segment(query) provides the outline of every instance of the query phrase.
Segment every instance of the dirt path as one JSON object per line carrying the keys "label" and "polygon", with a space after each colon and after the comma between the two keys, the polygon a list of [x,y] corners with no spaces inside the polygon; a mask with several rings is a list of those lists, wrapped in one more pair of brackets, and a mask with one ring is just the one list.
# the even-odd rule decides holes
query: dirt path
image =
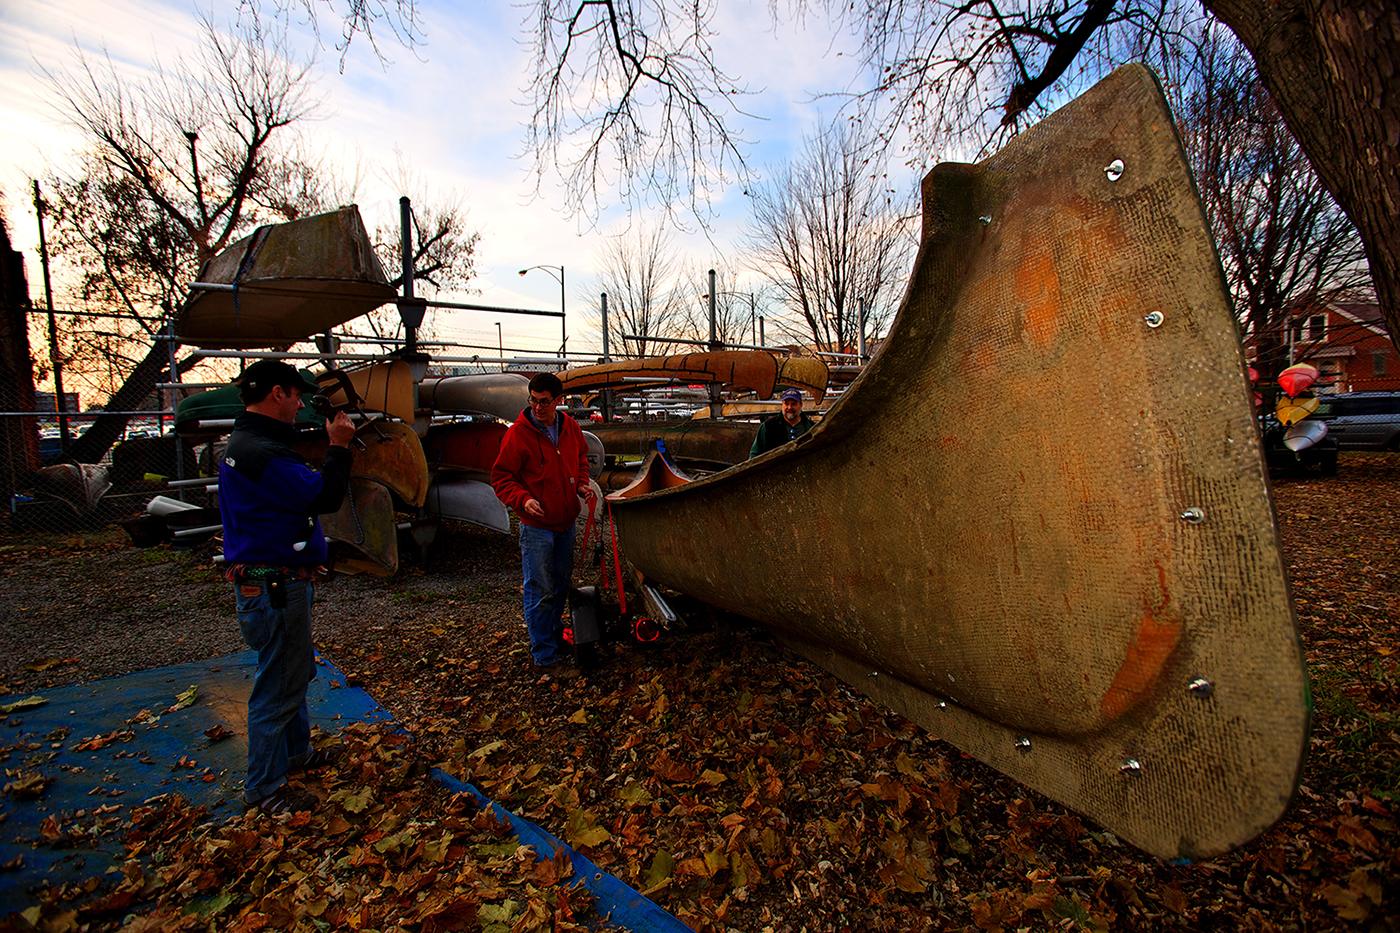
{"label": "dirt path", "polygon": [[[1316,703],[1312,744],[1297,800],[1277,827],[1237,853],[1199,865],[1170,866],[1149,858],[877,706],[752,630],[730,629],[684,633],[650,651],[618,650],[603,673],[566,685],[538,678],[529,666],[519,614],[519,571],[514,539],[470,530],[453,534],[429,569],[410,568],[391,583],[342,577],[319,592],[315,626],[320,647],[412,730],[420,759],[440,763],[553,832],[584,844],[594,859],[698,928],[887,929],[1042,926],[1119,927],[1337,928],[1396,915],[1400,861],[1395,811],[1400,783],[1400,455],[1350,455],[1334,479],[1280,480],[1274,492]],[[119,534],[0,542],[0,688],[16,694],[240,649],[225,585],[196,554],[129,548]]]}

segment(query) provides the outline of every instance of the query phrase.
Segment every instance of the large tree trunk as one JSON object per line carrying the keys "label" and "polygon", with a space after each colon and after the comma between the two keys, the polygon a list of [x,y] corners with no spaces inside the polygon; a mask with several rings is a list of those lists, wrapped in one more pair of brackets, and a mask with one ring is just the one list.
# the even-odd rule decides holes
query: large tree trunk
{"label": "large tree trunk", "polygon": [[[167,343],[156,339],[148,353],[109,400],[106,407],[112,411],[127,411],[138,410],[154,391],[157,383],[169,373],[169,359]],[[120,437],[132,415],[99,415],[88,430],[69,447],[69,458],[81,463],[97,463]],[[205,358],[196,352],[177,363],[178,372],[183,375]]]}
{"label": "large tree trunk", "polygon": [[1391,340],[1400,348],[1400,7],[1392,0],[1203,0],[1203,5],[1231,28],[1251,53],[1263,81],[1324,184],[1359,229]]}
{"label": "large tree trunk", "polygon": [[[36,407],[26,311],[29,299],[22,254],[12,249],[5,225],[0,220],[0,411],[31,411]],[[11,494],[22,485],[32,471],[39,466],[37,429],[37,418],[0,416],[0,498],[7,502]]]}

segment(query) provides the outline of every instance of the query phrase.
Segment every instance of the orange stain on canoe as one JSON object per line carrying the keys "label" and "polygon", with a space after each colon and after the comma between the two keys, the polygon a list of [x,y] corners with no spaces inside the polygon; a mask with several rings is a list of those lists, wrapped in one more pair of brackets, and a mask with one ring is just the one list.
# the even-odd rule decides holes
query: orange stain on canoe
{"label": "orange stain on canoe", "polygon": [[1035,343],[1042,347],[1047,346],[1057,337],[1059,330],[1060,281],[1052,258],[1049,254],[1041,253],[1028,258],[1017,268],[1015,283],[1016,296],[1025,305],[1025,323],[1026,331]]}
{"label": "orange stain on canoe", "polygon": [[1101,701],[1100,710],[1105,722],[1111,722],[1135,705],[1154,685],[1179,641],[1182,627],[1180,621],[1173,619],[1158,620],[1149,608],[1144,614],[1123,661],[1112,682]]}

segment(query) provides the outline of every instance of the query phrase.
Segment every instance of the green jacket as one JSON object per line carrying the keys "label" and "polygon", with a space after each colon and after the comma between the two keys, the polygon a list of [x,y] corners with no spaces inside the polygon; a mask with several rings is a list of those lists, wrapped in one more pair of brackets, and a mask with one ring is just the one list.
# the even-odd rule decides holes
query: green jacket
{"label": "green jacket", "polygon": [[770,417],[762,423],[757,433],[749,454],[750,458],[763,454],[805,434],[814,426],[814,420],[804,412],[796,425],[788,425],[782,414]]}

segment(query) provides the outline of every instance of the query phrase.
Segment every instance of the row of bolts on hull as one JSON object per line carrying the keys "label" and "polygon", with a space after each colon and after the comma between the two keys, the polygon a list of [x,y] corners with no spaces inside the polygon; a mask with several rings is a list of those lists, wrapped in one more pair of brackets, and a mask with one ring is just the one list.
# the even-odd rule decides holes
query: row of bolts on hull
{"label": "row of bolts on hull", "polygon": [[[1209,699],[1213,695],[1214,683],[1203,677],[1196,677],[1189,682],[1187,688],[1192,695],[1201,700]],[[1116,159],[1102,169],[1109,182],[1116,182],[1124,175],[1125,165],[1121,159]],[[1119,766],[1120,773],[1134,777],[1141,775],[1142,766],[1138,758],[1126,757]],[[1203,522],[1206,516],[1201,508],[1193,506],[1183,510],[1179,516],[1182,521],[1195,525]],[[1164,323],[1165,318],[1161,311],[1151,311],[1143,317],[1148,327],[1156,329]],[[1032,742],[1029,736],[1021,735],[1014,740],[1014,747],[1023,754],[1031,752]],[[984,227],[992,222],[992,216],[984,214],[977,218]],[[949,709],[950,700],[941,699],[936,703],[939,709]],[[873,670],[868,676],[874,678],[880,675]]]}

